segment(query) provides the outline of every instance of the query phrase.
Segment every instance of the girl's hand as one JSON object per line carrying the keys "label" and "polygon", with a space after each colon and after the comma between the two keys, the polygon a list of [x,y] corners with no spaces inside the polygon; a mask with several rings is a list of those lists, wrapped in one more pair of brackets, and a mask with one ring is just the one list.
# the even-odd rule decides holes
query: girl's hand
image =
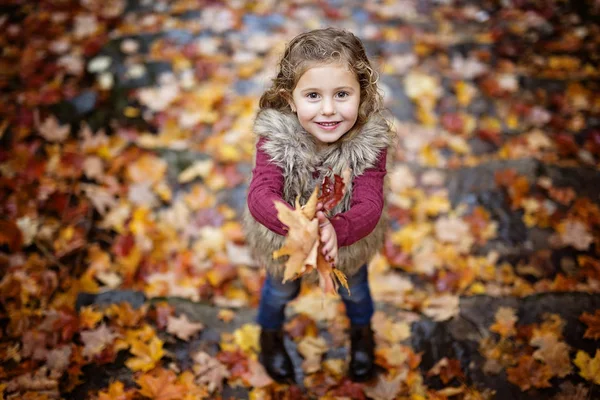
{"label": "girl's hand", "polygon": [[338,259],[338,253],[337,236],[333,226],[329,220],[322,211],[318,211],[317,216],[319,223],[321,238],[321,242],[323,243],[322,250],[324,256],[327,261],[332,262],[334,266],[337,265]]}

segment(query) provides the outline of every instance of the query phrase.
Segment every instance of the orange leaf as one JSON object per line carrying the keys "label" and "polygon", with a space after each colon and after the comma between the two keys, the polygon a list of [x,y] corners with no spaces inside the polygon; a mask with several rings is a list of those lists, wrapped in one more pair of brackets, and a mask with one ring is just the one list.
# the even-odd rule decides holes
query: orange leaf
{"label": "orange leaf", "polygon": [[125,392],[123,383],[119,381],[116,381],[111,383],[107,391],[103,391],[99,392],[98,400],[130,400],[133,395],[132,391]]}
{"label": "orange leaf", "polygon": [[137,391],[144,397],[154,400],[178,400],[184,398],[186,390],[184,386],[176,382],[176,376],[173,371],[160,368],[156,370],[153,374],[144,374],[137,379],[136,382],[142,388]]}
{"label": "orange leaf", "polygon": [[464,379],[465,377],[462,371],[460,361],[455,359],[448,359],[446,356],[439,361],[428,371],[427,376],[434,376],[438,375],[444,384],[448,384],[452,379],[456,378],[460,378]]}
{"label": "orange leaf", "polygon": [[594,315],[586,312],[582,314],[579,318],[579,320],[585,323],[588,327],[584,334],[584,338],[590,338],[596,340],[600,339],[600,309],[596,309]]}
{"label": "orange leaf", "polygon": [[512,336],[516,334],[515,325],[517,318],[515,314],[515,310],[511,308],[507,307],[500,307],[497,311],[495,315],[496,322],[490,327],[490,331],[498,333],[503,337],[507,337]]}
{"label": "orange leaf", "polygon": [[520,387],[523,392],[533,387],[537,388],[552,387],[548,380],[552,377],[550,367],[547,366],[536,361],[532,356],[527,355],[519,358],[519,364],[513,368],[507,368],[508,381]]}

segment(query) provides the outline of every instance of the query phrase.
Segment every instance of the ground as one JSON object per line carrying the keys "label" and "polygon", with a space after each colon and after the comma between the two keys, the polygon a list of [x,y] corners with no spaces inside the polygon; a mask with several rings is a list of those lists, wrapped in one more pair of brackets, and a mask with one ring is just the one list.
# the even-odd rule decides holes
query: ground
{"label": "ground", "polygon": [[[1,5],[2,49],[0,60],[0,246],[1,283],[0,392],[7,399],[71,398],[75,399],[320,398],[429,399],[589,399],[600,396],[600,295],[600,173],[599,81],[600,7],[597,1],[326,1],[245,2],[100,0],[28,2],[14,0]],[[264,272],[249,256],[240,222],[251,172],[255,140],[251,128],[261,92],[269,85],[285,42],[304,30],[334,25],[357,33],[380,74],[379,84],[396,133],[388,199],[390,221],[385,246],[370,265],[371,289],[376,300],[377,378],[357,385],[347,380],[348,326],[341,302],[308,285],[287,310],[287,343],[295,364],[297,386],[273,384],[256,361],[258,327],[254,322]]]}

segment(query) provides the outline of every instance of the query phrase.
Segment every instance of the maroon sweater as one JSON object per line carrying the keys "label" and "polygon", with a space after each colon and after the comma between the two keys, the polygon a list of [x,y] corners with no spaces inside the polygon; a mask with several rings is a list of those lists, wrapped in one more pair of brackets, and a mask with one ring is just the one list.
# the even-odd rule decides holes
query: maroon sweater
{"label": "maroon sweater", "polygon": [[[383,183],[386,172],[386,164],[387,150],[383,149],[380,154],[376,165],[372,168],[365,170],[363,174],[354,178],[350,210],[337,214],[330,219],[337,236],[338,246],[348,246],[368,235],[376,226],[380,218],[384,202]],[[285,202],[282,197],[284,182],[283,172],[280,167],[270,162],[270,158],[262,149],[262,145],[267,139],[261,137],[256,147],[256,162],[248,192],[247,200],[250,213],[260,223],[277,234],[286,235],[287,227],[278,220],[274,200]]]}

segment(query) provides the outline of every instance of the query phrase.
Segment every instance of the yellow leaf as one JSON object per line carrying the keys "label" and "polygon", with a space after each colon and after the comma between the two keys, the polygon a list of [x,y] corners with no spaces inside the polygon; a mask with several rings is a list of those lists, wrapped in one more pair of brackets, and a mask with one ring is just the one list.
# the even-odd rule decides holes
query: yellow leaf
{"label": "yellow leaf", "polygon": [[235,342],[240,349],[247,353],[252,352],[258,353],[260,349],[259,341],[260,331],[260,327],[255,324],[245,324],[240,328],[233,333]]}
{"label": "yellow leaf", "polygon": [[163,343],[159,338],[155,336],[150,341],[148,344],[138,340],[132,341],[130,351],[136,357],[128,359],[125,363],[127,367],[133,371],[143,371],[145,372],[155,368],[160,359],[164,356]]}
{"label": "yellow leaf", "polygon": [[578,351],[575,358],[574,363],[580,370],[579,374],[584,378],[589,381],[591,381],[597,385],[600,385],[600,350],[596,350],[596,353],[593,359],[584,351]]}
{"label": "yellow leaf", "polygon": [[318,228],[318,220],[315,218],[311,220],[307,219],[299,205],[297,199],[295,210],[290,210],[287,204],[277,201],[275,203],[279,220],[288,227],[288,231],[284,245],[273,253],[273,258],[278,258],[285,255],[290,256],[285,265],[283,282],[295,278],[304,272],[306,265],[316,266],[317,262],[317,252],[319,241]]}

